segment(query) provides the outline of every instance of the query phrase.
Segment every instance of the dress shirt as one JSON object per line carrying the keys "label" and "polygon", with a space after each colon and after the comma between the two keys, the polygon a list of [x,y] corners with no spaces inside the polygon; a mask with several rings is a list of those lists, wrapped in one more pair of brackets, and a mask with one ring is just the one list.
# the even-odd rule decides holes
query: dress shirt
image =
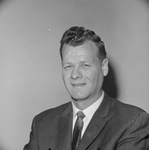
{"label": "dress shirt", "polygon": [[77,117],[77,113],[78,111],[82,111],[85,115],[85,116],[83,120],[84,123],[81,136],[82,137],[86,129],[94,114],[100,105],[104,97],[104,92],[102,92],[102,94],[100,98],[91,105],[85,109],[83,110],[79,110],[73,103],[72,101],[73,111],[73,123],[72,132],[74,128],[74,127]]}

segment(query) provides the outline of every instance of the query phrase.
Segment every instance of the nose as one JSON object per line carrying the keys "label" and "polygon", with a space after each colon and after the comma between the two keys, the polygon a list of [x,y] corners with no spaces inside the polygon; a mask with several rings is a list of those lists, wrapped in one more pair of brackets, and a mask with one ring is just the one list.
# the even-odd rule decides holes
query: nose
{"label": "nose", "polygon": [[72,70],[71,77],[71,78],[75,80],[81,78],[82,78],[82,74],[79,68],[75,68]]}

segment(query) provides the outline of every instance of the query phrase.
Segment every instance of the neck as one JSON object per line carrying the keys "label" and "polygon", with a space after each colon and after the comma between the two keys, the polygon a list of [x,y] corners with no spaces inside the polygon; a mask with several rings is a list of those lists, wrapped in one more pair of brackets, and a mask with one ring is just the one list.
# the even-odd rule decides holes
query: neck
{"label": "neck", "polygon": [[90,99],[82,99],[84,100],[77,99],[73,99],[72,97],[72,100],[74,104],[78,109],[83,110],[90,106],[100,98],[102,94],[102,90],[98,95],[98,97]]}

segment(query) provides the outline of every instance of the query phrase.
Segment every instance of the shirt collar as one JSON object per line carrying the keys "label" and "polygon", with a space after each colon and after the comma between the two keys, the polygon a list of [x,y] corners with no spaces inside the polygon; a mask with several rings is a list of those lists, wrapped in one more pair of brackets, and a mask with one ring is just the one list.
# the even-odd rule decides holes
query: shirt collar
{"label": "shirt collar", "polygon": [[98,100],[96,101],[91,105],[85,109],[83,110],[78,109],[73,103],[72,101],[73,113],[73,119],[75,117],[78,111],[82,111],[85,115],[87,118],[91,118],[100,105],[103,99],[105,94],[104,95],[104,91],[103,90],[102,94]]}

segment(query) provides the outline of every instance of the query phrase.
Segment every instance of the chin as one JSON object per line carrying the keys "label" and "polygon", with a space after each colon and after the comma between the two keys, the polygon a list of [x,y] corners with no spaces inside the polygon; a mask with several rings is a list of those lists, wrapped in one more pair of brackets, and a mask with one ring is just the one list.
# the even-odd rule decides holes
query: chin
{"label": "chin", "polygon": [[74,101],[79,101],[87,99],[87,97],[82,95],[72,95],[72,97],[71,95],[72,99],[76,100]]}

